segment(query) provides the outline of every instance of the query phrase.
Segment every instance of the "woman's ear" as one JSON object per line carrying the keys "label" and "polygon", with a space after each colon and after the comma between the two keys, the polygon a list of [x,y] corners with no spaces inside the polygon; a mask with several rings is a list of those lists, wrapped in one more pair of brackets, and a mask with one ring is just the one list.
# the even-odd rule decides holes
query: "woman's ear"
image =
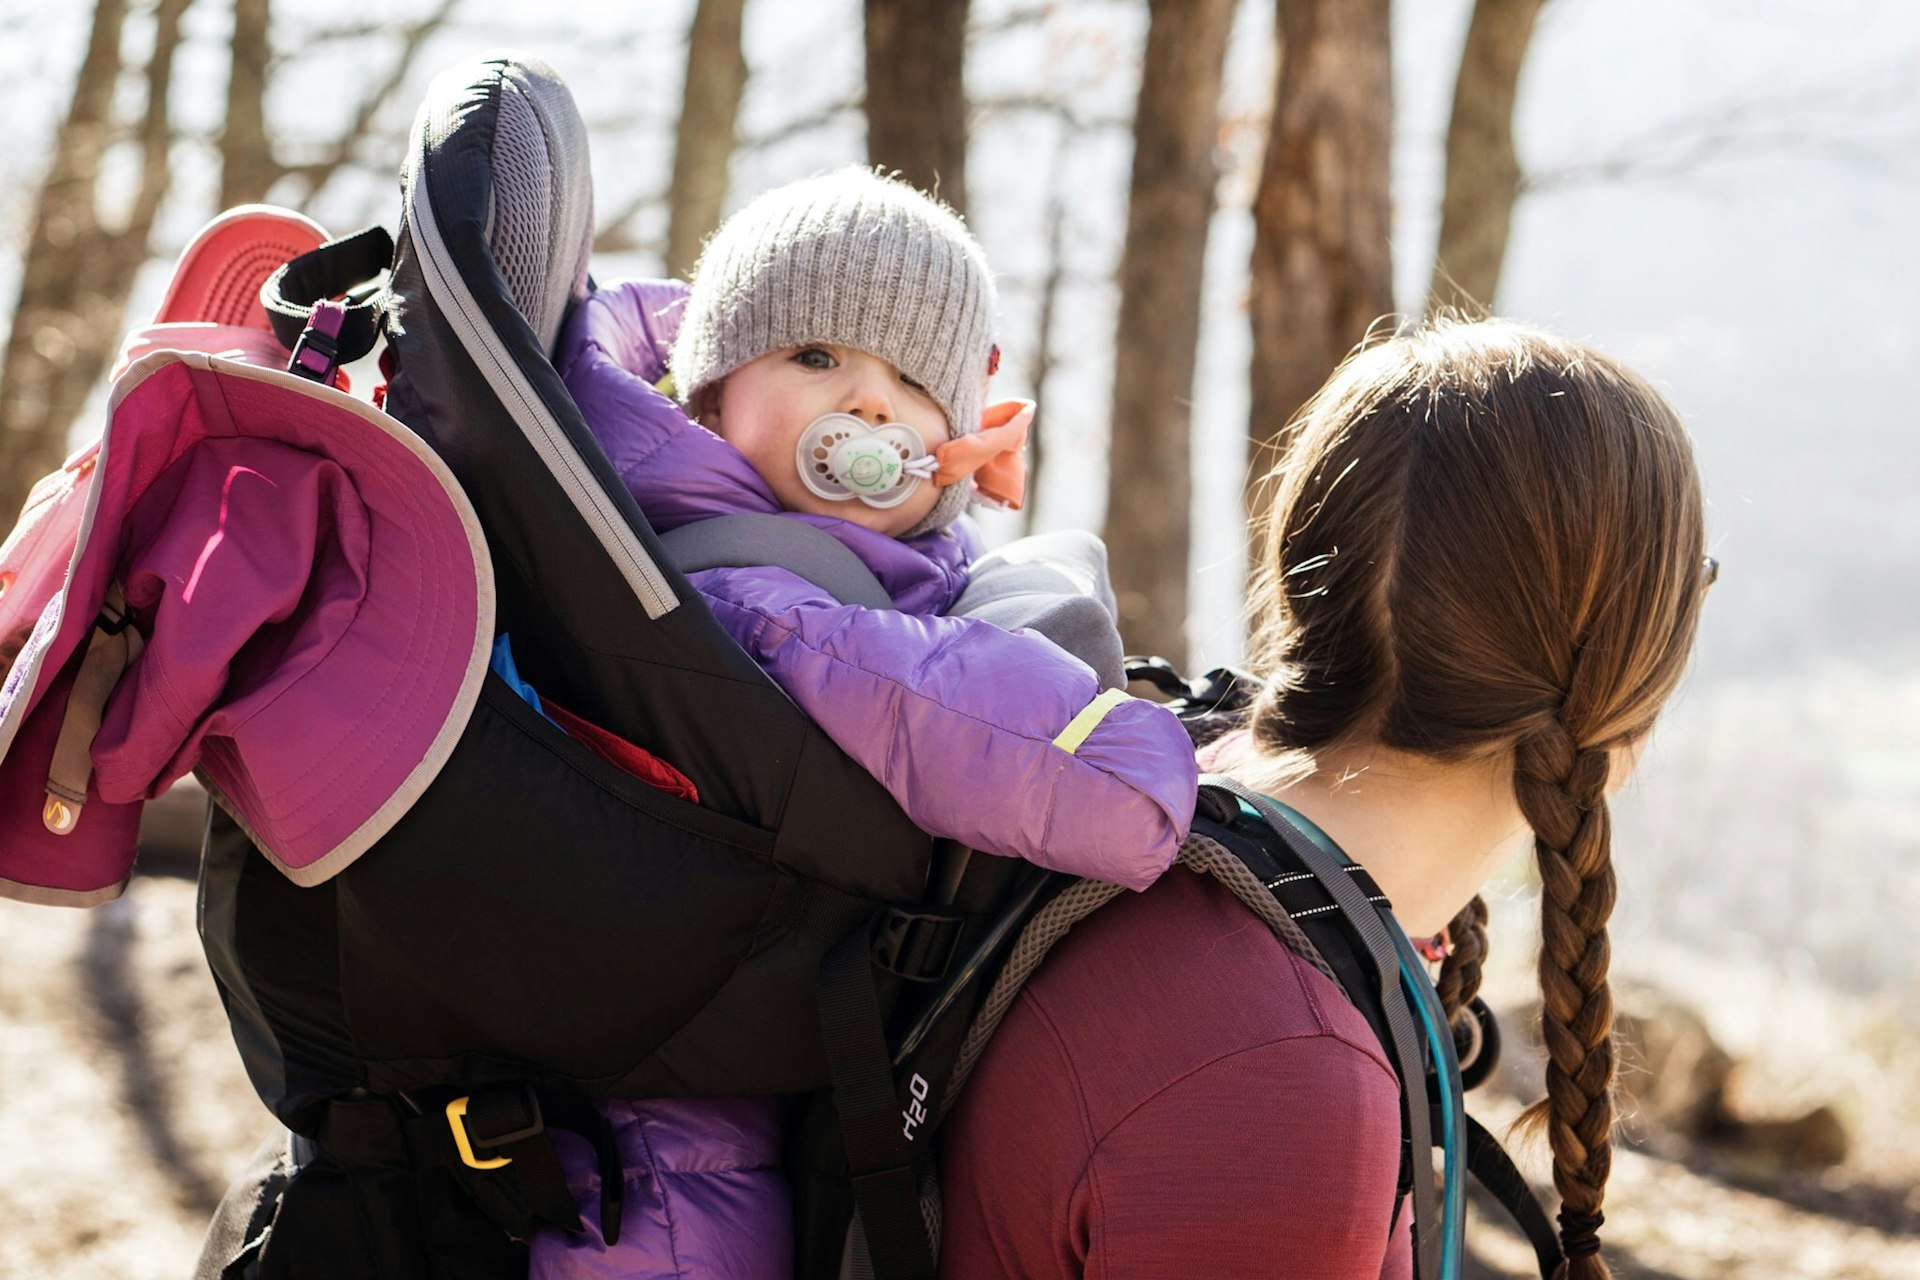
{"label": "woman's ear", "polygon": [[1651,737],[1651,730],[1639,734],[1625,743],[1611,749],[1609,774],[1606,790],[1608,797],[1619,790],[1630,778],[1644,754]]}

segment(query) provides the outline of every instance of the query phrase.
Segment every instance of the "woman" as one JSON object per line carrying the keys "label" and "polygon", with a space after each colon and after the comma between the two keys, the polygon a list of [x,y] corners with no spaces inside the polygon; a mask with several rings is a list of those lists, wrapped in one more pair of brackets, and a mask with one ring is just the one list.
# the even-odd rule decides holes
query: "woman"
{"label": "woman", "polygon": [[[1626,776],[1687,660],[1712,562],[1703,560],[1703,504],[1689,445],[1673,410],[1639,377],[1588,348],[1508,323],[1443,323],[1353,356],[1301,414],[1280,465],[1252,615],[1251,663],[1269,682],[1243,728],[1214,746],[1203,762],[1282,802],[1308,831],[1368,868],[1412,937],[1448,932],[1452,944],[1439,983],[1451,1011],[1473,996],[1485,945],[1479,885],[1529,839],[1544,882],[1540,968],[1549,1096],[1534,1109],[1550,1140],[1570,1280],[1606,1277],[1597,1237],[1610,1158],[1612,1060],[1606,924],[1615,898],[1606,797]],[[1395,1076],[1366,1022],[1325,977],[1280,945],[1222,886],[1178,873],[1093,915],[1057,946],[1000,1027],[954,1114],[944,1166],[943,1274],[954,1276],[1407,1276],[1412,1266],[1406,1214],[1395,1201],[1400,1137]]]}

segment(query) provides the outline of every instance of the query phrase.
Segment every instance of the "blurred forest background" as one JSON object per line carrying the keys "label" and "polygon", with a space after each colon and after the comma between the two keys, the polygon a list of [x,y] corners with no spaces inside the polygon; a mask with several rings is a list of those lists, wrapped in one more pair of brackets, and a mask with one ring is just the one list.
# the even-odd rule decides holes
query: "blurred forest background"
{"label": "blurred forest background", "polygon": [[[27,486],[99,427],[103,375],[125,331],[156,304],[174,254],[213,212],[258,198],[302,208],[338,234],[397,218],[396,169],[426,80],[456,57],[506,45],[539,54],[567,79],[592,131],[598,225],[596,277],[684,272],[723,213],[771,184],[867,158],[936,191],[973,223],[1001,277],[1004,390],[1042,402],[1030,509],[985,520],[991,538],[1065,525],[1102,529],[1111,544],[1129,645],[1198,669],[1238,659],[1247,524],[1267,450],[1299,403],[1367,332],[1442,306],[1493,310],[1597,343],[1654,378],[1693,429],[1711,504],[1711,551],[1723,561],[1693,675],[1619,809],[1616,956],[1647,1095],[1609,1205],[1630,1275],[1920,1275],[1920,711],[1920,441],[1905,385],[1920,359],[1920,10],[1888,0],[691,0],[530,6],[506,0],[394,0],[364,12],[254,0],[0,0],[0,333],[0,508],[16,510]],[[248,1103],[192,940],[189,885],[138,878],[127,900],[81,918],[0,903],[0,1064],[9,1073],[0,1126],[0,1272],[25,1275],[178,1275],[219,1187],[266,1118]],[[1518,868],[1495,918],[1512,1007],[1524,1011],[1531,904]],[[1496,1247],[1477,1265],[1509,1275]]]}

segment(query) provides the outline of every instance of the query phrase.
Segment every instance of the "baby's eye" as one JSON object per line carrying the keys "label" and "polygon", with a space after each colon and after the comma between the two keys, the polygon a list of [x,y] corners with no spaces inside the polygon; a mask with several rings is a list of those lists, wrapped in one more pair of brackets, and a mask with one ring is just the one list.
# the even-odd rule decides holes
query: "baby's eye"
{"label": "baby's eye", "polygon": [[915,379],[903,373],[900,380],[909,387],[923,394],[928,394],[926,386]]}
{"label": "baby's eye", "polygon": [[825,371],[836,367],[836,361],[830,352],[819,346],[800,347],[793,355],[792,359],[806,368]]}

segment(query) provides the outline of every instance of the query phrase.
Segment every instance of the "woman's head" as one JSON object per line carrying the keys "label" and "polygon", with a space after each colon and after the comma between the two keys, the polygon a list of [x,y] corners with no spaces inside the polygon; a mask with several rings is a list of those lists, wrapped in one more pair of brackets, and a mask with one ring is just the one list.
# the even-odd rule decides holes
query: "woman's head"
{"label": "woman's head", "polygon": [[[1298,416],[1278,468],[1254,604],[1253,662],[1270,681],[1250,725],[1265,754],[1308,767],[1314,754],[1374,744],[1443,761],[1510,760],[1517,803],[1533,830],[1544,890],[1540,972],[1550,1064],[1547,1121],[1570,1253],[1589,1248],[1607,1174],[1613,1068],[1606,926],[1614,895],[1606,795],[1614,764],[1644,737],[1683,674],[1705,589],[1703,501],[1687,437],[1672,409],[1640,377],[1587,347],[1506,322],[1442,322],[1356,353]],[[1442,975],[1443,992],[1457,1005],[1472,995],[1482,943],[1477,903],[1457,918],[1463,959]],[[1605,1274],[1595,1255],[1573,1262],[1573,1277]]]}
{"label": "woman's head", "polygon": [[[995,355],[992,331],[997,294],[982,249],[954,212],[904,183],[855,166],[796,182],[763,194],[729,217],[708,243],[696,268],[670,363],[679,393],[703,420],[711,416],[729,376],[766,357],[785,358],[813,348],[839,353],[838,366],[854,364],[848,353],[875,358],[891,370],[902,407],[918,415],[897,420],[937,441],[979,430],[987,381]],[[961,482],[944,488],[923,519],[905,533],[946,526],[964,510],[971,486]],[[834,407],[878,426],[851,405]],[[782,475],[792,467],[790,452],[777,469]]]}

